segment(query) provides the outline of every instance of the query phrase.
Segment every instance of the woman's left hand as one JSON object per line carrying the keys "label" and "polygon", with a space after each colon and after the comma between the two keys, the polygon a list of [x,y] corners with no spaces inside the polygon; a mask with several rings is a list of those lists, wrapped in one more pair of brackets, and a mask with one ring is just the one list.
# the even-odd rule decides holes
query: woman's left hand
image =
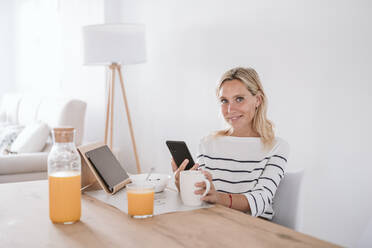
{"label": "woman's left hand", "polygon": [[[212,176],[209,172],[205,171],[202,170],[202,171],[206,178],[210,183],[210,189],[206,196],[202,197],[201,200],[210,203],[217,203],[218,193],[216,190],[212,181]],[[204,194],[204,193],[206,189],[206,183],[204,182],[198,182],[200,183],[196,183],[195,186],[201,189],[196,190],[195,193],[196,194],[200,195]]]}

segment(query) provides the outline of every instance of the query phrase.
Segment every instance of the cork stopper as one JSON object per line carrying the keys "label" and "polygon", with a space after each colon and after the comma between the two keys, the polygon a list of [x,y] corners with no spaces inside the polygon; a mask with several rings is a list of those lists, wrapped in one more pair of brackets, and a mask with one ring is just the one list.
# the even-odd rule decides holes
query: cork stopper
{"label": "cork stopper", "polygon": [[74,137],[75,131],[73,127],[55,127],[57,128],[53,128],[53,131],[54,141],[58,143],[70,143],[74,142]]}

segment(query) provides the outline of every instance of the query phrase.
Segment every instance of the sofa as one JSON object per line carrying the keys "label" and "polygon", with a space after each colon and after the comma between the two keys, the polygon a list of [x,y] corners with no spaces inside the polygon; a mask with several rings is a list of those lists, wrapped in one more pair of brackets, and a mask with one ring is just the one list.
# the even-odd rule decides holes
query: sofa
{"label": "sofa", "polygon": [[[51,134],[52,127],[63,126],[71,126],[75,128],[75,142],[77,146],[81,144],[83,138],[86,107],[86,103],[80,100],[57,96],[39,96],[28,94],[18,94],[8,93],[1,96],[0,115],[0,136],[8,139],[0,144],[9,146],[0,153],[0,183],[47,179],[47,160],[48,154],[53,144]],[[12,135],[6,132],[12,129]],[[13,132],[15,128],[18,132]]]}

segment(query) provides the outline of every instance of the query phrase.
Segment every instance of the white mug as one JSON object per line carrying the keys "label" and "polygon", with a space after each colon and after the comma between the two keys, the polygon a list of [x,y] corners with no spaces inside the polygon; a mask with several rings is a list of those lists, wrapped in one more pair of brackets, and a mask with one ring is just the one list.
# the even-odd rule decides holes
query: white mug
{"label": "white mug", "polygon": [[[205,196],[209,192],[210,188],[210,182],[206,179],[204,175],[201,171],[193,170],[189,170],[185,171],[181,171],[180,174],[180,184],[181,198],[184,204],[190,206],[200,206],[202,203],[201,198]],[[194,191],[198,189],[195,185],[195,183],[199,183],[200,182],[205,182],[206,184],[206,190],[203,195],[197,195]]]}

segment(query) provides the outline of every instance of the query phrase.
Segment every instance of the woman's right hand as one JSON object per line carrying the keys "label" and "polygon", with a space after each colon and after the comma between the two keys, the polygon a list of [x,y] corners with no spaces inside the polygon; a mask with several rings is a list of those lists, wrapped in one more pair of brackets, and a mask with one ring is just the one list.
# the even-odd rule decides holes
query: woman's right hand
{"label": "woman's right hand", "polygon": [[[179,182],[180,172],[183,171],[188,164],[189,162],[189,160],[187,159],[184,160],[179,167],[176,164],[172,158],[171,163],[174,174],[176,187],[180,193],[180,187]],[[199,164],[197,163],[189,170],[197,170],[199,166]]]}

